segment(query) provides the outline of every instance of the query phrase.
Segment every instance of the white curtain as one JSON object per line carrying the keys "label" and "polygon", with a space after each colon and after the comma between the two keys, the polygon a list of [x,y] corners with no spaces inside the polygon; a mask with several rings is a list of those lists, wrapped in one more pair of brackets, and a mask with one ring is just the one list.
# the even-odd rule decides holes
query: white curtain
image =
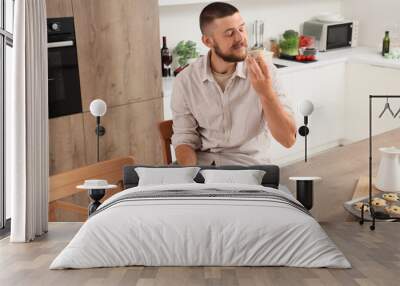
{"label": "white curtain", "polygon": [[30,241],[46,232],[48,227],[48,110],[47,87],[47,34],[45,0],[17,0],[15,4],[14,33],[14,51],[13,93],[6,103],[7,107],[6,114],[6,168],[9,168],[6,179],[7,185],[11,190],[11,231],[10,242],[25,242]]}

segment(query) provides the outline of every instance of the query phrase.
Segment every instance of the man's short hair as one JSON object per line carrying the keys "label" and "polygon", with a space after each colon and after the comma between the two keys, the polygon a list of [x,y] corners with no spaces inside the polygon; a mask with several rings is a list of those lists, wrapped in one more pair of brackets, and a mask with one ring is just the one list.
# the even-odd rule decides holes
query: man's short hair
{"label": "man's short hair", "polygon": [[200,28],[203,35],[205,34],[206,26],[208,25],[216,19],[225,17],[230,16],[240,11],[237,8],[230,4],[222,2],[213,2],[205,7],[200,14],[199,20],[200,24]]}

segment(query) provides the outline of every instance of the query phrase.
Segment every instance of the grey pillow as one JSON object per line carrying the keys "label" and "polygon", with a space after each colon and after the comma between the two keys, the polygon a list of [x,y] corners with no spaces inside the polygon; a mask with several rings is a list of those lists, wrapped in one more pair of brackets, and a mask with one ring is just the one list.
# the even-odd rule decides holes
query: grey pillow
{"label": "grey pillow", "polygon": [[204,177],[205,183],[234,183],[238,184],[257,185],[261,185],[264,176],[266,172],[262,170],[226,170],[209,169],[200,171],[201,175]]}
{"label": "grey pillow", "polygon": [[139,179],[138,187],[139,186],[156,185],[173,184],[196,183],[194,179],[201,168],[197,167],[193,167],[173,168],[154,168],[138,167],[134,169],[138,175]]}

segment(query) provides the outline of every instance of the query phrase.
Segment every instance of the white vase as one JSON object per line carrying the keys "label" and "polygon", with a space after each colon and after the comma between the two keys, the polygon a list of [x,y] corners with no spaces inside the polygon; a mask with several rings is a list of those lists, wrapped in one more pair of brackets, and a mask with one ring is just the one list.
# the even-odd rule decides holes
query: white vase
{"label": "white vase", "polygon": [[400,192],[400,149],[395,147],[387,147],[378,149],[381,151],[382,155],[381,161],[379,167],[376,181],[375,186],[378,190],[385,192]]}

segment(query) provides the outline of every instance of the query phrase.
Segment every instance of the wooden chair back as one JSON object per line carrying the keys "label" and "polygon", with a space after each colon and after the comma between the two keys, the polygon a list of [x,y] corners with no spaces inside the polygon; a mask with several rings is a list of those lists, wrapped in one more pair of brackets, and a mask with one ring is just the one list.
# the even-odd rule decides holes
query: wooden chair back
{"label": "wooden chair back", "polygon": [[49,209],[49,221],[56,221],[56,210],[61,209],[81,214],[85,219],[87,216],[87,207],[85,207],[61,200],[81,192],[86,192],[86,190],[80,190],[75,187],[78,185],[83,184],[86,179],[105,179],[111,184],[115,184],[120,186],[116,189],[108,191],[104,199],[122,190],[123,190],[122,182],[123,176],[123,167],[127,165],[132,165],[135,163],[133,157],[128,156],[104,161],[78,168],[58,174],[50,176]]}
{"label": "wooden chair back", "polygon": [[159,131],[161,140],[161,144],[163,156],[163,161],[165,165],[168,165],[172,163],[171,146],[171,140],[173,133],[172,125],[173,121],[171,120],[166,120],[159,123],[158,126]]}

